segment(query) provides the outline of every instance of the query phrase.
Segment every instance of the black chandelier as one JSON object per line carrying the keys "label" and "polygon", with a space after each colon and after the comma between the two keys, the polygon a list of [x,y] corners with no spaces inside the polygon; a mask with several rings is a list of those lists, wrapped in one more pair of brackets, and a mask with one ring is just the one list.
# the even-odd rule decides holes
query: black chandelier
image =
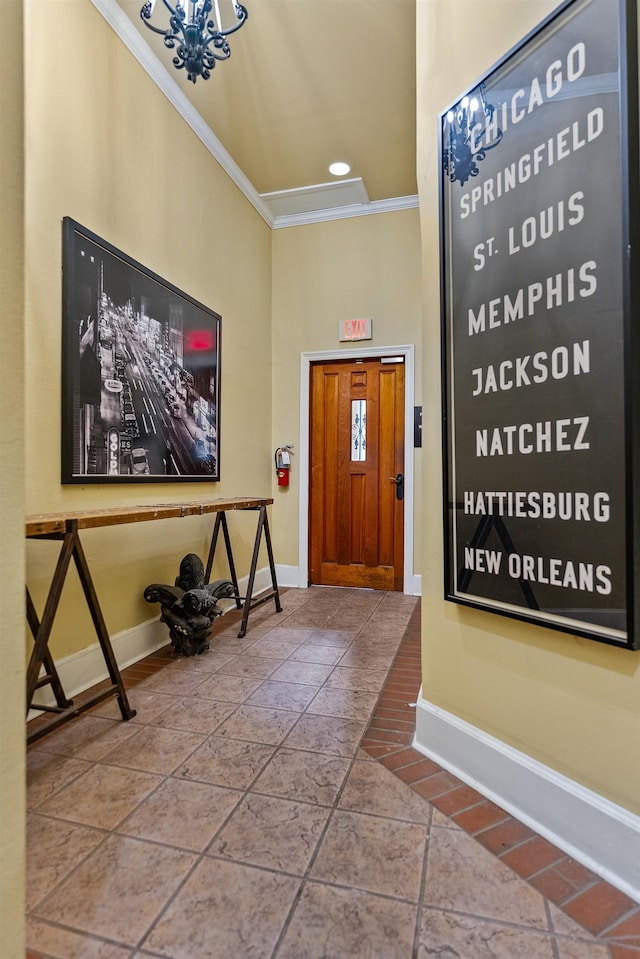
{"label": "black chandelier", "polygon": [[488,151],[495,148],[503,139],[503,132],[494,119],[495,107],[486,100],[484,84],[480,84],[476,94],[463,97],[461,101],[446,114],[443,132],[443,166],[445,175],[454,183],[457,179],[462,186],[469,178],[477,176],[479,172],[477,162],[484,159]]}
{"label": "black chandelier", "polygon": [[[147,0],[139,13],[145,25],[154,32],[163,36],[165,45],[168,49],[177,50],[172,62],[177,69],[186,69],[188,78],[194,83],[199,76],[207,80],[217,60],[226,60],[231,52],[226,37],[240,28],[248,17],[247,9],[236,0],[183,0],[172,7],[168,0],[161,1],[170,13],[168,29],[160,29],[150,23],[156,0]],[[223,26],[220,9],[229,9],[229,26]],[[215,6],[215,17],[209,18]]]}

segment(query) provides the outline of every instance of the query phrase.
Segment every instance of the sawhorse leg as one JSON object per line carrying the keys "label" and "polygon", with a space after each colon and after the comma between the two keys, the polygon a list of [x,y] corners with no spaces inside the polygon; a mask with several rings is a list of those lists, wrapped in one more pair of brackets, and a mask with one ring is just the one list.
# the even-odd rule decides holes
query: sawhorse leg
{"label": "sawhorse leg", "polygon": [[[40,680],[40,671],[43,664],[51,676],[51,683],[59,706],[53,719],[35,729],[27,738],[28,743],[112,695],[117,696],[122,718],[127,721],[136,714],[129,704],[125,688],[116,661],[82,546],[79,538],[76,520],[67,520],[65,534],[47,534],[37,538],[63,540],[61,549],[41,621],[39,621],[29,594],[27,600],[27,616],[35,641],[27,671],[27,713],[32,706],[35,690],[49,680]],[[111,685],[100,690],[76,706],[66,698],[49,649],[49,640],[63,586],[73,557],[111,681]]]}
{"label": "sawhorse leg", "polygon": [[[57,703],[56,707],[34,704],[31,700],[33,696],[29,697],[31,708],[52,712],[59,712],[73,705],[73,701],[67,698],[53,659],[47,647],[42,660],[45,667],[45,675],[37,677],[34,690],[47,685],[51,686]],[[40,624],[28,587],[26,591],[27,611],[27,620],[35,642],[37,640]]]}
{"label": "sawhorse leg", "polygon": [[210,583],[211,570],[217,546],[220,527],[222,527],[226,553],[230,572],[230,578],[234,588],[236,604],[237,609],[242,608],[239,592],[239,588],[231,546],[225,512],[217,512],[208,557],[205,573],[205,582]]}
{"label": "sawhorse leg", "polygon": [[[206,568],[205,579],[209,583],[218,537],[219,529],[222,525],[230,572],[236,595],[236,607],[244,609],[238,638],[243,638],[246,633],[249,614],[252,609],[274,598],[277,613],[282,611],[276,575],[266,505],[258,507],[247,507],[251,510],[259,510],[259,515],[247,587],[247,593],[242,604],[240,600],[239,590],[228,531],[225,513],[221,512],[217,514]],[[252,599],[260,547],[263,531],[265,538],[265,543],[267,550],[272,586],[271,590],[263,594],[256,600]]]}

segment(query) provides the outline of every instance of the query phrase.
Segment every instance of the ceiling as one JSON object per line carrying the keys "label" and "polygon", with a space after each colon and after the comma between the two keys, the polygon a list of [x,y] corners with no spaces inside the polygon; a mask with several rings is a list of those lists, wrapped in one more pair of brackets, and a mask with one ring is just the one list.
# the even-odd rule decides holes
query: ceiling
{"label": "ceiling", "polygon": [[[92,0],[173,101],[219,144],[223,165],[229,160],[238,183],[259,196],[263,215],[272,221],[315,210],[345,210],[344,215],[390,208],[417,205],[415,111],[415,0],[244,0],[249,16],[244,26],[229,38],[231,57],[217,64],[208,80],[188,81],[184,70],[176,70],[161,38],[148,30],[139,15],[143,0]],[[335,159],[348,162],[352,169],[345,179],[333,178],[327,168]],[[156,1],[152,23],[165,29],[169,15],[161,0]],[[264,196],[282,191],[296,191],[283,197]],[[333,189],[316,189],[319,184],[334,183]]]}

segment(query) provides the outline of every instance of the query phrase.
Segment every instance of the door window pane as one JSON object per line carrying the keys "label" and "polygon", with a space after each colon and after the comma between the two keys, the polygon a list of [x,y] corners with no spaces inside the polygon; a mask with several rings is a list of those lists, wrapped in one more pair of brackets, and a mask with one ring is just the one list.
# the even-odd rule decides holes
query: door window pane
{"label": "door window pane", "polygon": [[352,400],[352,420],[351,461],[366,461],[366,400]]}

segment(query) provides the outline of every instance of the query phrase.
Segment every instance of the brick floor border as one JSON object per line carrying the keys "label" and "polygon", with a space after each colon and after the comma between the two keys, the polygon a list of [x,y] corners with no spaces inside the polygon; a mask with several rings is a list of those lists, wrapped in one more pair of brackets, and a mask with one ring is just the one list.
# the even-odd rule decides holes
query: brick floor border
{"label": "brick floor border", "polygon": [[607,944],[613,959],[640,959],[640,905],[576,861],[465,783],[411,746],[415,725],[415,707],[421,682],[421,611],[419,602],[405,632],[361,745],[365,751],[432,804],[574,920]]}

